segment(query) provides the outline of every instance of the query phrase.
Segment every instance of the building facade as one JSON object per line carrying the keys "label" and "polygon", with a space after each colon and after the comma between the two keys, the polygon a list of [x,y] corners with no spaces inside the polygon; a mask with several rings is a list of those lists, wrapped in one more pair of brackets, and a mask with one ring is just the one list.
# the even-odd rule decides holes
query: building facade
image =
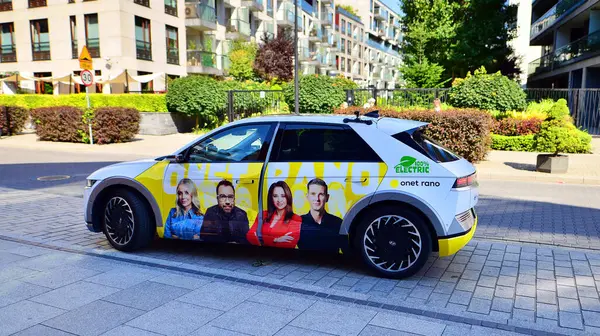
{"label": "building facade", "polygon": [[[80,72],[78,58],[85,44],[93,57],[95,75],[102,80],[126,71],[126,75],[139,76],[155,73],[165,73],[167,77],[177,77],[189,74],[227,75],[230,63],[227,56],[235,40],[253,41],[261,43],[263,34],[274,36],[280,27],[293,28],[297,21],[299,40],[298,45],[300,70],[301,74],[343,75],[356,81],[363,86],[393,87],[398,76],[400,29],[399,17],[375,0],[367,8],[368,1],[353,3],[359,16],[337,7],[335,0],[298,0],[299,8],[297,17],[294,11],[294,0],[0,0],[0,41],[1,45],[0,72],[17,72],[23,77],[59,78]],[[131,92],[143,90],[164,91],[167,80],[153,80],[146,84],[136,83],[95,85],[90,88],[91,92]],[[30,92],[46,93],[46,86],[41,81],[22,81],[19,89]],[[81,84],[55,84],[54,91],[62,93],[79,92],[84,89]]]}
{"label": "building facade", "polygon": [[[146,75],[159,70],[171,76],[185,76],[185,30],[184,7],[174,0],[4,0],[0,2],[1,47],[0,72],[17,72],[25,77],[59,77],[80,71],[78,57],[84,45],[87,45],[93,61],[95,75],[107,78],[125,70],[132,76]],[[164,90],[166,83],[162,81],[153,81],[147,84],[129,83],[128,91],[149,90]],[[124,92],[125,85],[106,85],[90,86],[91,92]],[[43,93],[47,89],[37,81],[23,81],[20,88],[25,91]],[[67,85],[66,92],[77,92],[82,89],[77,85]],[[61,93],[66,91],[62,86]]]}
{"label": "building facade", "polygon": [[535,0],[532,4],[530,39],[530,45],[541,47],[541,56],[528,64],[528,87],[533,88],[600,88],[600,0]]}

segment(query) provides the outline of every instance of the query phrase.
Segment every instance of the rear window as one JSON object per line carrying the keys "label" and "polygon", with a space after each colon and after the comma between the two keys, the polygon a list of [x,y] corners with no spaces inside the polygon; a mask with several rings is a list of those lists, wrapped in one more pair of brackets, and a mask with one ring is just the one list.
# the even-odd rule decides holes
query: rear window
{"label": "rear window", "polygon": [[460,157],[442,146],[438,143],[423,134],[421,130],[417,130],[412,133],[412,135],[406,132],[397,133],[393,137],[398,140],[423,154],[438,162],[452,162],[460,159]]}

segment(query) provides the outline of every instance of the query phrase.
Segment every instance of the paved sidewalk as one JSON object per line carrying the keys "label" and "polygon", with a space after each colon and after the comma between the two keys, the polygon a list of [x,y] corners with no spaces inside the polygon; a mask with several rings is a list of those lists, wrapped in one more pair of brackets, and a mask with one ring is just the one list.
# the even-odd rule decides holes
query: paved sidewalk
{"label": "paved sidewalk", "polygon": [[[185,272],[179,272],[132,262],[120,261],[0,240],[0,335],[102,335],[106,336],[141,335],[386,335],[481,335],[498,334],[497,330],[486,327],[437,319],[319,296],[302,294],[283,289],[276,289],[231,278],[227,280]],[[503,336],[517,333],[502,332]]]}
{"label": "paved sidewalk", "polygon": [[[271,287],[318,297],[326,297],[335,301],[390,309],[444,320],[528,333],[551,332],[566,335],[582,335],[588,333],[600,333],[600,253],[589,251],[514,243],[493,242],[476,239],[456,255],[445,258],[432,257],[421,272],[410,279],[399,281],[374,277],[358,262],[339,256],[278,250],[246,246],[214,245],[189,242],[158,240],[150,248],[134,253],[121,253],[110,248],[104,236],[87,231],[82,221],[81,198],[51,195],[35,191],[23,191],[1,188],[0,193],[0,238],[59,248],[64,250],[138,262],[161,269],[176,270],[214,278]],[[487,228],[483,221],[478,231]],[[64,273],[69,277],[80,273]],[[54,261],[44,260],[43,265]],[[118,281],[127,281],[128,276]],[[0,278],[7,272],[1,271]]]}

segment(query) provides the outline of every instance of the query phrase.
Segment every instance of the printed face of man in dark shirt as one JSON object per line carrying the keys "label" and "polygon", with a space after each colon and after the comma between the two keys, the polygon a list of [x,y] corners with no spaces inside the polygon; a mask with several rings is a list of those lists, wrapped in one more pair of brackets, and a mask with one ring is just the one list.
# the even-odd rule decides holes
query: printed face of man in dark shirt
{"label": "printed face of man in dark shirt", "polygon": [[309,202],[311,208],[310,213],[315,221],[320,224],[323,216],[325,212],[325,205],[328,201],[329,197],[324,186],[313,184],[311,184],[308,189],[307,198]]}
{"label": "printed face of man in dark shirt", "polygon": [[231,214],[235,205],[235,194],[233,189],[231,186],[221,185],[218,189],[218,204],[221,209],[227,214]]}

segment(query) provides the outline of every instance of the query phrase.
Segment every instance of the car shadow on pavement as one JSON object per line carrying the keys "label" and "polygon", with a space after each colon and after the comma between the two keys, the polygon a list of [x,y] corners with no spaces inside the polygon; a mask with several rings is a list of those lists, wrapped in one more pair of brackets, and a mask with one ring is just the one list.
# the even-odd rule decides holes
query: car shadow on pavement
{"label": "car shadow on pavement", "polygon": [[504,164],[518,170],[531,171],[535,172],[536,170],[536,165],[534,164],[527,164],[515,162],[504,162]]}

